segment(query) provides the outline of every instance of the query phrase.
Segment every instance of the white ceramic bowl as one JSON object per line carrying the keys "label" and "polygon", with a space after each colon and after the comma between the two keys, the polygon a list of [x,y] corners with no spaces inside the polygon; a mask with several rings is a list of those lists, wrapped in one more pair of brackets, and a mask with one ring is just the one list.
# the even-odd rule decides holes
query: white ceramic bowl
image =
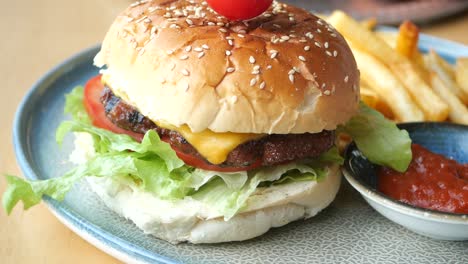
{"label": "white ceramic bowl", "polygon": [[[389,197],[377,191],[375,187],[377,182],[375,171],[375,165],[371,164],[356,148],[354,144],[351,144],[346,151],[346,160],[342,170],[344,175],[347,180],[364,198],[375,210],[390,220],[407,228],[419,234],[436,239],[447,240],[468,240],[468,215],[462,214],[446,213],[417,207],[400,202]],[[438,153],[454,158],[460,162],[466,162],[468,147],[468,126],[456,125],[445,123],[408,123],[400,126],[408,130],[413,141],[426,147],[431,147],[437,150]]]}

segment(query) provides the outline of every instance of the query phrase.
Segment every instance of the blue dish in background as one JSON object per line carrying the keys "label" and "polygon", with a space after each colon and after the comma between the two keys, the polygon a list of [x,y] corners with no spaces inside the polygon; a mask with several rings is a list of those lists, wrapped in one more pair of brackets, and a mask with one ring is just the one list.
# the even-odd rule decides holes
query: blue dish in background
{"label": "blue dish in background", "polygon": [[[445,257],[456,256],[460,263],[468,263],[467,242],[451,242],[428,239],[413,233],[389,221],[370,208],[355,190],[345,182],[333,204],[315,217],[306,221],[298,221],[270,231],[265,235],[249,241],[214,245],[193,245],[187,244],[173,245],[145,234],[130,222],[118,216],[107,208],[84,183],[76,185],[61,203],[45,196],[44,201],[53,213],[66,225],[79,235],[99,248],[125,262],[156,263],[299,263],[311,262],[332,263],[347,261],[355,263],[372,262],[388,263],[429,262],[448,262]],[[72,136],[68,137],[60,149],[55,142],[55,130],[61,121],[69,118],[63,114],[64,95],[78,85],[84,85],[87,80],[98,73],[98,69],[93,66],[93,57],[100,48],[96,46],[80,53],[53,69],[35,84],[19,106],[14,125],[14,143],[17,159],[26,178],[33,180],[42,180],[60,176],[73,166],[66,160],[72,148]],[[463,45],[427,36],[420,36],[420,48],[425,51],[432,47],[452,63],[456,57],[468,56],[468,47]],[[392,250],[388,250],[388,245],[392,245]]]}
{"label": "blue dish in background", "polygon": [[[377,190],[378,181],[377,172],[378,166],[373,164],[365,158],[353,142],[347,149],[345,153],[345,163],[343,169],[343,174],[350,184],[358,191],[371,206],[384,216],[393,221],[417,233],[437,239],[450,240],[468,240],[468,215],[446,213],[417,207],[400,202],[389,197]],[[452,159],[456,160],[460,163],[468,163],[468,126],[445,123],[407,123],[398,125],[399,127],[408,131],[413,142],[423,146],[435,153],[440,154]]]}

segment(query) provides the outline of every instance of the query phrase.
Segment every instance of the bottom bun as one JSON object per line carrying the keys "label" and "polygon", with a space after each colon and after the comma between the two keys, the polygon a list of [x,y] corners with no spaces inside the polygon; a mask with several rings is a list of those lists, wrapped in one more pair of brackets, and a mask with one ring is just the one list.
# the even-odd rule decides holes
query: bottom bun
{"label": "bottom bun", "polygon": [[[333,201],[340,186],[341,176],[338,164],[329,167],[329,175],[319,182],[296,182],[257,189],[248,199],[245,208],[233,217],[226,221],[221,215],[201,202],[187,197],[181,200],[162,200],[155,196],[138,188],[129,182],[121,182],[108,178],[89,177],[88,181],[92,189],[110,209],[133,222],[146,233],[168,241],[172,243],[186,242],[197,243],[215,243],[246,240],[262,235],[273,227],[279,227],[296,220],[314,216]],[[76,133],[75,150],[71,156],[71,160],[76,163],[82,163],[94,154],[92,139],[86,133]]]}

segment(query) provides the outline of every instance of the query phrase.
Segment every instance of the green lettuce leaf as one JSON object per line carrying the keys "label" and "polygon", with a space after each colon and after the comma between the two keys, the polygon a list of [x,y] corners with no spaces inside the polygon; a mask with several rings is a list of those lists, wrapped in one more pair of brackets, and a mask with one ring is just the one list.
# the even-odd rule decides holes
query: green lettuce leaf
{"label": "green lettuce leaf", "polygon": [[380,113],[362,103],[361,102],[359,113],[348,121],[345,125],[340,127],[339,130],[348,134],[352,137],[358,148],[371,162],[390,167],[400,172],[406,171],[412,158],[411,145],[411,140],[406,130],[401,130],[391,121],[387,119]]}
{"label": "green lettuce leaf", "polygon": [[79,86],[75,88],[69,93],[65,96],[66,101],[64,109],[64,112],[68,114],[72,115],[72,118],[77,121],[87,123],[91,123],[91,121],[86,111],[83,103],[84,91],[84,87]]}

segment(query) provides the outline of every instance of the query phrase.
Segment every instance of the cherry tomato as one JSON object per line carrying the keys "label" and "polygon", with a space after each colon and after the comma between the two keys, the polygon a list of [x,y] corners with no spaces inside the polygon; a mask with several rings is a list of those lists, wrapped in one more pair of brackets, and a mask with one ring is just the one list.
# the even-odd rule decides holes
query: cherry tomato
{"label": "cherry tomato", "polygon": [[231,20],[244,20],[251,19],[261,14],[267,10],[271,4],[273,0],[207,0],[208,4],[218,13],[222,15]]}
{"label": "cherry tomato", "polygon": [[[107,118],[103,104],[100,101],[100,97],[104,88],[104,86],[101,81],[101,75],[98,75],[89,80],[85,85],[84,96],[84,104],[87,112],[91,119],[94,126],[119,134],[127,134],[139,142],[143,139],[144,135],[120,128],[114,124]],[[245,167],[223,167],[211,164],[200,158],[183,152],[171,145],[179,158],[184,161],[185,164],[202,169],[207,170],[225,172],[233,172],[250,170],[261,166],[261,159],[249,166]],[[169,143],[167,138],[161,139]]]}
{"label": "cherry tomato", "polygon": [[87,82],[85,86],[84,93],[84,104],[87,112],[91,119],[94,126],[108,130],[118,134],[126,134],[138,141],[142,140],[144,135],[123,129],[119,127],[114,124],[107,118],[103,104],[100,101],[100,97],[104,88],[104,86],[101,81],[101,75],[99,75],[94,77]]}

